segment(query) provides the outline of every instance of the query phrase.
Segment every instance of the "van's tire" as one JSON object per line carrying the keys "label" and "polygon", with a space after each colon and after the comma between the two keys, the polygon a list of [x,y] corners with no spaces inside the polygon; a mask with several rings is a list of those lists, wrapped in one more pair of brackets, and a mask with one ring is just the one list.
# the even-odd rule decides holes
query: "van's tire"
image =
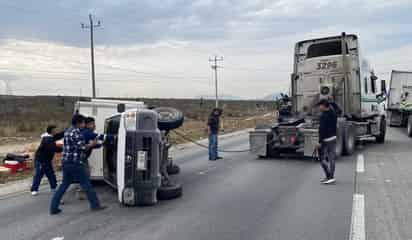
{"label": "van's tire", "polygon": [[160,200],[169,200],[181,197],[182,195],[182,188],[181,184],[170,184],[168,185],[159,187],[157,191],[157,199]]}
{"label": "van's tire", "polygon": [[169,164],[167,167],[167,173],[170,175],[175,175],[180,173],[180,167],[177,165],[173,164]]}
{"label": "van's tire", "polygon": [[386,131],[387,127],[386,120],[385,118],[381,118],[380,129],[380,134],[375,137],[376,138],[376,142],[379,143],[384,143],[385,141]]}
{"label": "van's tire", "polygon": [[158,128],[163,131],[167,131],[172,130],[178,128],[183,124],[184,120],[184,116],[182,112],[174,108],[166,107],[159,107],[152,110],[156,111],[159,115],[158,124]]}
{"label": "van's tire", "polygon": [[409,137],[412,137],[412,117],[410,117],[412,116],[408,117],[407,128],[407,133]]}
{"label": "van's tire", "polygon": [[356,146],[356,130],[352,125],[348,124],[344,132],[343,150],[343,154],[349,156],[353,154],[355,150]]}

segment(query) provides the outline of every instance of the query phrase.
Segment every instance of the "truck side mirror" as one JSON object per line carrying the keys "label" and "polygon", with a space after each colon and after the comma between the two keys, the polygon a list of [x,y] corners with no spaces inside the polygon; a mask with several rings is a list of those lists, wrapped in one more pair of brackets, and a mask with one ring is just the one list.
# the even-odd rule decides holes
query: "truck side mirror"
{"label": "truck side mirror", "polygon": [[122,113],[125,112],[126,108],[125,104],[122,103],[117,105],[117,109],[118,113]]}
{"label": "truck side mirror", "polygon": [[381,92],[386,94],[387,93],[386,82],[385,80],[381,80]]}

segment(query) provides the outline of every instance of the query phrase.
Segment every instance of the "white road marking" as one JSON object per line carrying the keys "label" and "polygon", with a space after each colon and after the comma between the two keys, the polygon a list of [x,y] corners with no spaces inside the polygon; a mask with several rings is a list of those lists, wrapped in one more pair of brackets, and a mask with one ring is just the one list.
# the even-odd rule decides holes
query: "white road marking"
{"label": "white road marking", "polygon": [[385,182],[387,183],[391,183],[393,181],[389,179],[386,179]]}
{"label": "white road marking", "polygon": [[55,237],[51,239],[53,240],[64,240],[64,236],[60,237]]}
{"label": "white road marking", "polygon": [[354,194],[353,199],[352,220],[351,224],[351,228],[349,240],[364,240],[366,239],[365,226],[365,199],[363,194]]}
{"label": "white road marking", "polygon": [[364,162],[364,155],[362,154],[358,154],[357,159],[356,171],[359,173],[363,173],[365,171]]}

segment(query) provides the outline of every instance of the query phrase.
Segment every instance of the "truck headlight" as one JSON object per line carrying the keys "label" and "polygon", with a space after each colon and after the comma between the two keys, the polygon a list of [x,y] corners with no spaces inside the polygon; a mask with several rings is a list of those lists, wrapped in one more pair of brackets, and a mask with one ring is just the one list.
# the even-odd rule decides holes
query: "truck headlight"
{"label": "truck headlight", "polygon": [[123,204],[128,205],[135,205],[135,192],[133,188],[125,188],[123,191]]}
{"label": "truck headlight", "polygon": [[126,131],[136,131],[136,112],[129,112],[125,114],[125,125]]}
{"label": "truck headlight", "polygon": [[322,95],[329,95],[331,91],[329,87],[327,86],[322,86],[320,91]]}

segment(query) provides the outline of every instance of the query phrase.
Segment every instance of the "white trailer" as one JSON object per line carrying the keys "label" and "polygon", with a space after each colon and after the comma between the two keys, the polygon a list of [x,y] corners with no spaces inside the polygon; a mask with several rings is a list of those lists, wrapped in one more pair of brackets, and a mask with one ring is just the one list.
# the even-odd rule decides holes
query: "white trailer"
{"label": "white trailer", "polygon": [[358,141],[368,138],[375,138],[378,143],[384,143],[386,131],[386,116],[384,108],[384,103],[386,95],[386,85],[384,79],[379,83],[368,62],[362,57],[358,37],[352,34],[348,35],[342,32],[342,35],[301,41],[296,44],[294,58],[294,70],[291,76],[291,95],[292,107],[288,116],[268,127],[256,129],[250,133],[250,145],[256,155],[263,157],[276,157],[284,153],[294,153],[309,157],[313,155],[314,147],[318,140],[319,113],[314,105],[321,99],[329,99],[335,102],[344,112],[338,117],[336,153],[338,157],[342,154],[348,155],[352,154]]}
{"label": "white trailer", "polygon": [[[95,118],[96,122],[96,132],[100,134],[104,133],[105,129],[105,123],[106,119],[119,112],[118,106],[124,106],[125,110],[124,108],[122,111],[130,109],[143,109],[147,106],[142,102],[109,100],[93,99],[89,102],[85,101],[80,101],[76,103],[75,107],[75,111],[82,115]],[[91,179],[96,180],[103,180],[103,169],[104,171],[103,162],[103,149],[99,148],[92,151],[92,153],[89,159],[89,163],[91,174]]]}
{"label": "white trailer", "polygon": [[391,77],[390,86],[388,100],[388,111],[390,118],[390,126],[397,127],[403,127],[407,126],[407,130],[408,136],[412,137],[412,76],[412,72],[404,71],[400,71],[392,70]]}

